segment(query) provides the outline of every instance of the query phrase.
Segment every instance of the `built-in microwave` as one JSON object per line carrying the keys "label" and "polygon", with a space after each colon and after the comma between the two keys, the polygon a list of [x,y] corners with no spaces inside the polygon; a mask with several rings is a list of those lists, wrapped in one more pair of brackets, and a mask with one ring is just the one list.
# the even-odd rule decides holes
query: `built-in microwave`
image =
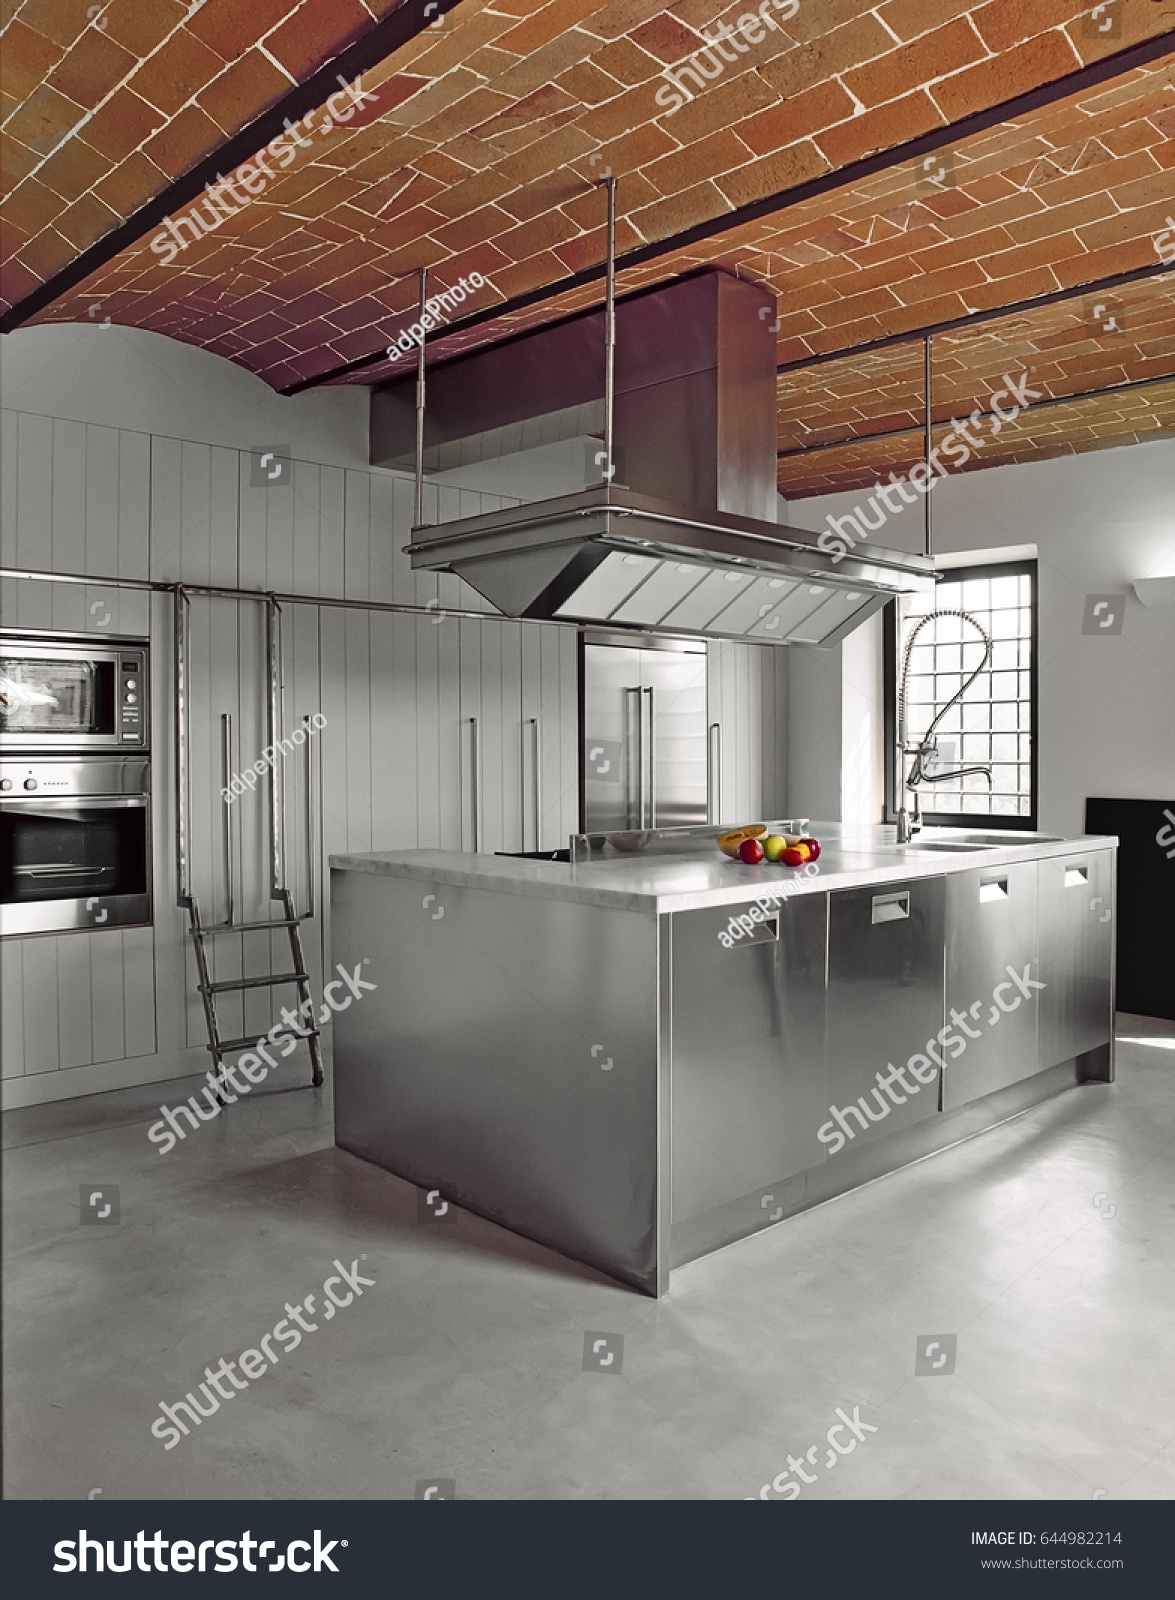
{"label": "built-in microwave", "polygon": [[0,631],[0,754],[25,751],[85,753],[149,748],[148,647],[146,640],[116,639],[111,640]]}

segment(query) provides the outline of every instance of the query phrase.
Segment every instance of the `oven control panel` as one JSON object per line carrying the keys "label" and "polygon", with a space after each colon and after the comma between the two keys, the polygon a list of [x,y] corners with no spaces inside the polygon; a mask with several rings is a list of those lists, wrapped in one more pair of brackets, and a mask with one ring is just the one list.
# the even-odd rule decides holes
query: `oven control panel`
{"label": "oven control panel", "polygon": [[115,691],[116,725],[118,741],[121,746],[145,746],[147,739],[147,701],[145,675],[146,665],[145,652],[137,650],[118,651]]}

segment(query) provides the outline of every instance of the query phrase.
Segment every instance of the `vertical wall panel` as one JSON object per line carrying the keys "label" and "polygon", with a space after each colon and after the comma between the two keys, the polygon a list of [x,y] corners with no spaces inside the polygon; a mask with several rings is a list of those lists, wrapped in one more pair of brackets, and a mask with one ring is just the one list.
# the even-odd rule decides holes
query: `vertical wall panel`
{"label": "vertical wall panel", "polygon": [[0,1076],[6,1078],[23,1076],[26,1070],[24,1046],[23,969],[23,949],[27,941],[6,940],[0,942]]}
{"label": "vertical wall panel", "polygon": [[[52,564],[53,570],[75,574],[85,569],[86,537],[86,425],[55,418],[53,425]],[[53,627],[62,632],[81,632],[91,625],[84,588],[72,585],[61,585],[53,591]]]}
{"label": "vertical wall panel", "polygon": [[0,411],[0,565],[13,566],[19,563],[17,531],[18,525],[18,465],[20,418],[19,413],[6,408]]}
{"label": "vertical wall panel", "polygon": [[78,569],[108,577],[119,576],[120,468],[120,433],[116,428],[88,425],[86,432],[85,490],[85,540],[84,565]]}
{"label": "vertical wall panel", "polygon": [[[16,513],[17,520],[16,561],[18,566],[39,569],[52,569],[52,419],[22,413],[19,420]],[[21,586],[18,596],[17,621],[20,626],[34,628],[52,628],[52,592],[46,584],[27,583]]]}
{"label": "vertical wall panel", "polygon": [[128,1058],[154,1055],[156,1048],[156,1016],[168,1014],[165,1006],[157,1006],[158,996],[155,987],[154,956],[154,937],[151,929],[130,929],[123,933],[123,953],[126,1053]]}
{"label": "vertical wall panel", "polygon": [[124,933],[113,931],[92,936],[90,959],[92,1022],[92,1059],[96,1062],[117,1061],[127,1055],[123,999]]}
{"label": "vertical wall panel", "polygon": [[55,1071],[59,1065],[58,1015],[59,994],[57,959],[57,939],[45,935],[23,940],[22,983],[22,998],[24,1010],[24,1055],[26,1075]]}
{"label": "vertical wall panel", "polygon": [[63,1069],[90,1064],[93,1059],[92,1001],[91,984],[91,948],[93,942],[110,936],[102,933],[82,933],[57,939],[57,973],[59,1064]]}

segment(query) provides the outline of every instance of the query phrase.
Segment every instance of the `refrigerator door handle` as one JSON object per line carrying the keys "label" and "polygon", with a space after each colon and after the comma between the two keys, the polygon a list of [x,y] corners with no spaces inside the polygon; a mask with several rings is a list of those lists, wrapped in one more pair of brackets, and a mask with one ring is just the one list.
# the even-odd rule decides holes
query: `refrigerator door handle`
{"label": "refrigerator door handle", "polygon": [[[656,829],[656,779],[655,756],[656,751],[654,713],[654,688],[648,685],[643,692],[648,695],[649,794],[649,828]],[[643,814],[641,826],[644,827]]]}
{"label": "refrigerator door handle", "polygon": [[722,820],[722,754],[721,723],[713,722],[709,729],[709,793],[708,797],[709,819],[710,825],[719,825]]}
{"label": "refrigerator door handle", "polygon": [[[643,710],[640,687],[626,687],[624,691],[625,717],[624,731],[625,735],[625,755],[627,759],[631,742],[632,726],[630,696],[637,695],[636,735],[636,819],[635,828],[643,828],[644,808]],[[629,828],[633,826],[632,819],[633,811],[632,768],[630,764],[626,800],[626,818]]]}

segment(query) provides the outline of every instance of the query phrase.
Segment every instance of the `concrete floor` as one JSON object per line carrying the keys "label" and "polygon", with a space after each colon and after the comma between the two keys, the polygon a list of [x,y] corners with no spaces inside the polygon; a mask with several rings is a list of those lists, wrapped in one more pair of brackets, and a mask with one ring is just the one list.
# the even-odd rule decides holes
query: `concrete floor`
{"label": "concrete floor", "polygon": [[[810,1476],[803,1498],[1173,1498],[1175,1494],[1175,1054],[1173,1025],[1123,1016],[1120,1047],[1118,1083],[1078,1089],[996,1130],[678,1271],[669,1298],[657,1304],[467,1213],[447,1223],[419,1222],[417,1190],[332,1146],[329,1102],[312,1090],[251,1095],[162,1157],[145,1136],[160,1104],[196,1090],[195,1080],[9,1113],[5,1120],[7,1498],[26,1498],[413,1498],[426,1480],[455,1480],[457,1499],[754,1497],[796,1458]],[[345,1309],[315,1332],[169,1451],[150,1431],[160,1401],[176,1402],[225,1356],[234,1360],[330,1275],[335,1257],[376,1281]],[[79,1188],[120,1186],[120,1223],[79,1226]],[[914,1375],[918,1336],[957,1335],[954,1374]],[[585,1332],[623,1336],[622,1370],[583,1371]],[[824,1440],[840,1408],[876,1430],[839,1458]]]}

